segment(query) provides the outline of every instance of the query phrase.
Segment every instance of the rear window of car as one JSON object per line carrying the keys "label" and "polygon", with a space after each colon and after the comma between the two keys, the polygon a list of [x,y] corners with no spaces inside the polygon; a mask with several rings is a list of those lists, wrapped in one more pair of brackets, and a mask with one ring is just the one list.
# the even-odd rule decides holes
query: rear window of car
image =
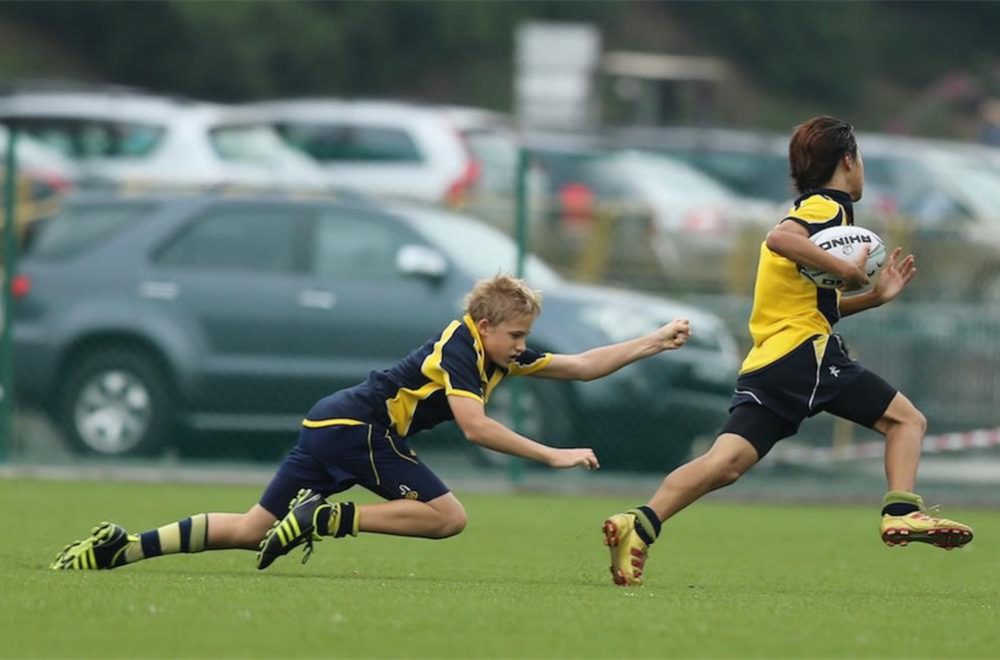
{"label": "rear window of car", "polygon": [[150,205],[130,204],[101,204],[103,205],[66,206],[56,215],[36,221],[40,226],[26,250],[29,255],[36,258],[57,260],[70,257],[84,252],[104,242],[129,225],[139,222],[151,209]]}
{"label": "rear window of car", "polygon": [[362,162],[405,163],[420,162],[424,159],[413,138],[404,130],[388,127],[292,122],[282,122],[275,126],[287,143],[321,162]]}
{"label": "rear window of car", "polygon": [[35,117],[19,119],[18,125],[33,138],[75,160],[83,160],[93,158],[140,158],[148,155],[160,144],[165,131],[162,127],[152,124],[84,119]]}

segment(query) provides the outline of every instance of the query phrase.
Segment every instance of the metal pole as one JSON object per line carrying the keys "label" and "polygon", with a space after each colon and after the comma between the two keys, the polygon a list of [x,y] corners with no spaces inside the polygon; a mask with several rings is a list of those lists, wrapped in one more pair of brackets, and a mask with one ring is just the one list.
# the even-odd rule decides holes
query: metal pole
{"label": "metal pole", "polygon": [[16,183],[16,157],[17,129],[15,125],[9,125],[5,166],[3,242],[3,300],[0,340],[0,463],[7,461],[13,433],[13,378],[12,311],[13,301],[11,281],[16,271]]}
{"label": "metal pole", "polygon": [[[523,146],[519,151],[518,165],[516,175],[516,237],[517,247],[516,276],[524,279],[526,270],[525,266],[529,243],[528,230],[528,172],[530,164],[530,154]],[[521,432],[523,425],[522,394],[524,385],[521,378],[517,378],[510,384],[512,388],[511,397],[511,416],[514,431]],[[512,457],[509,463],[509,476],[513,484],[520,484],[523,480],[523,464],[520,458]]]}

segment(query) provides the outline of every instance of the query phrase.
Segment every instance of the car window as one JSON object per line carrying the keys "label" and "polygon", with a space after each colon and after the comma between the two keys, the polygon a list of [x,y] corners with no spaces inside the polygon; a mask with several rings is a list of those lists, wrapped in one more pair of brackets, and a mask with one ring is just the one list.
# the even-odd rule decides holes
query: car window
{"label": "car window", "polygon": [[294,239],[299,218],[285,209],[267,208],[234,207],[209,211],[194,220],[158,254],[156,261],[164,266],[247,271],[291,271],[296,269]]}
{"label": "car window", "polygon": [[101,205],[67,206],[60,210],[57,215],[42,221],[42,228],[33,238],[27,251],[31,256],[46,259],[56,259],[68,257],[83,252],[92,247],[99,245],[120,230],[133,223],[139,222],[143,216],[152,210],[152,206],[136,204],[105,204]]}
{"label": "car window", "polygon": [[[462,269],[478,280],[495,276],[499,272],[512,272],[516,271],[518,250],[517,244],[506,235],[490,226],[472,220],[424,209],[411,226],[446,255]],[[533,255],[528,255],[525,264],[525,277],[534,285],[542,288],[559,286],[561,280],[560,276],[544,262]]]}
{"label": "car window", "polygon": [[319,277],[330,278],[392,278],[397,276],[396,258],[398,250],[405,243],[405,238],[399,235],[398,228],[377,222],[371,218],[354,216],[344,212],[325,212],[317,217],[312,244],[312,272]]}
{"label": "car window", "polygon": [[406,131],[387,127],[357,126],[292,122],[281,122],[276,127],[279,133],[289,144],[321,162],[421,162],[423,158],[415,142]]}
{"label": "car window", "polygon": [[621,166],[625,176],[639,184],[671,190],[690,199],[705,199],[725,202],[732,199],[733,194],[720,183],[698,170],[684,163],[665,156],[661,156],[649,153],[629,152],[613,156],[612,162]]}
{"label": "car window", "polygon": [[749,197],[761,198],[784,202],[798,195],[794,192],[786,157],[764,152],[731,152],[696,149],[669,149],[669,154],[695,167],[725,184],[742,195]]}
{"label": "car window", "polygon": [[224,161],[260,164],[280,164],[288,158],[290,150],[269,125],[233,125],[217,127],[208,132],[213,151]]}
{"label": "car window", "polygon": [[162,140],[165,131],[162,127],[150,124],[101,120],[33,117],[20,119],[18,125],[31,137],[73,159],[82,160],[93,158],[140,158],[152,152]]}

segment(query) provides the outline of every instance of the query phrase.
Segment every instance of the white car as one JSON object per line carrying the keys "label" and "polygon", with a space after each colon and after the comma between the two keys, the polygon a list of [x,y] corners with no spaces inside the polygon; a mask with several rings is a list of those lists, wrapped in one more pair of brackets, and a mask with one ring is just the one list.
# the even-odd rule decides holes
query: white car
{"label": "white car", "polygon": [[460,208],[502,226],[513,226],[514,196],[519,140],[508,118],[498,113],[476,108],[389,101],[320,98],[316,99],[277,100],[253,104],[249,107],[266,115],[288,143],[316,160],[325,172],[331,185],[354,189],[377,196],[424,202],[455,209]]}
{"label": "white car", "polygon": [[[73,162],[58,151],[39,142],[23,132],[19,132],[15,154],[17,171],[34,183],[38,182],[52,189],[53,192],[62,193],[72,187],[79,174],[76,166]],[[0,172],[5,165],[8,147],[9,131],[0,124]]]}
{"label": "white car", "polygon": [[651,235],[647,239],[668,278],[685,287],[701,290],[745,290],[753,281],[752,266],[741,257],[746,236],[762,237],[780,216],[778,208],[769,202],[739,196],[721,183],[682,161],[665,155],[639,151],[625,150],[612,152],[594,161],[591,176],[602,181],[603,185],[615,187],[627,206],[644,209],[651,214]]}
{"label": "white car", "polygon": [[260,190],[298,190],[319,191],[327,189],[325,180],[311,160],[289,148],[257,114],[247,109],[208,103],[182,101],[115,88],[110,90],[64,91],[51,90],[19,91],[0,95],[0,120],[15,121],[30,137],[58,150],[77,163],[83,180],[128,189],[189,189],[248,188]]}

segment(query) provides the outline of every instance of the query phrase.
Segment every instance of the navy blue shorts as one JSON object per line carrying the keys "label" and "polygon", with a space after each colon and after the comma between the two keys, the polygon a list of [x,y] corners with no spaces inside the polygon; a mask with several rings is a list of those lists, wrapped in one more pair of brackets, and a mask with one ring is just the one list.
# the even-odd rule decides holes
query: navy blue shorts
{"label": "navy blue shorts", "polygon": [[447,487],[425,464],[421,463],[405,441],[383,428],[369,424],[338,425],[316,428],[302,427],[296,445],[282,463],[260,499],[261,506],[280,519],[288,512],[289,503],[301,488],[310,488],[326,497],[360,485],[386,499],[411,499],[428,502],[450,491]]}
{"label": "navy blue shorts", "polygon": [[730,407],[731,416],[721,432],[740,435],[750,441],[757,450],[759,457],[763,457],[778,440],[794,434],[804,419],[824,411],[870,428],[882,417],[897,392],[889,383],[851,359],[839,334],[812,338],[772,364],[740,376]]}

